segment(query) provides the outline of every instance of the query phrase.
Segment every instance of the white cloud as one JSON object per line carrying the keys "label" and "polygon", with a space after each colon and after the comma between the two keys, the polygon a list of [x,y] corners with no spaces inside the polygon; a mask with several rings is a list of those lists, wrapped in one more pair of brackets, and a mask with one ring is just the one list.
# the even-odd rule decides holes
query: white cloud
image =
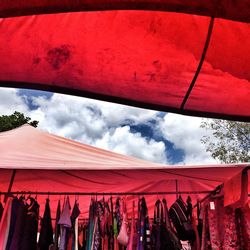
{"label": "white cloud", "polygon": [[106,132],[104,136],[100,139],[96,141],[96,146],[119,153],[124,154],[160,163],[166,163],[167,161],[165,151],[166,150],[164,142],[157,142],[152,139],[148,140],[142,137],[140,133],[131,133],[129,125],[123,127],[117,127],[114,131],[110,131]]}
{"label": "white cloud", "polygon": [[183,149],[185,154],[184,164],[203,164],[215,162],[205,150],[204,146],[200,141],[201,137],[208,132],[204,129],[200,128],[201,118],[190,117],[167,113],[163,118],[157,116],[158,112],[109,103],[78,97],[56,94],[49,98],[41,96],[32,98],[33,104],[39,107],[35,110],[30,110],[24,97],[19,96],[17,89],[10,89],[0,88],[0,114],[11,114],[16,110],[24,113],[34,119],[39,121],[39,127],[52,133],[88,144],[155,162],[168,163],[168,157],[171,157],[171,152],[167,151],[167,156],[164,142],[158,142],[153,139],[148,139],[144,137],[139,133],[132,133],[130,129],[130,125],[145,124],[152,120],[156,121],[154,129],[159,131],[165,138],[173,143],[176,148]]}
{"label": "white cloud", "polygon": [[3,115],[9,115],[13,113],[14,111],[18,111],[27,114],[28,112],[28,108],[23,98],[17,95],[17,91],[16,89],[8,88],[0,88],[0,114]]}
{"label": "white cloud", "polygon": [[54,94],[50,99],[39,97],[33,97],[33,104],[40,107],[37,110],[31,111],[30,116],[34,119],[39,120],[39,127],[50,132],[102,148],[124,154],[156,162],[166,163],[165,148],[164,143],[156,141],[152,139],[148,140],[139,133],[132,133],[129,126],[124,126],[124,124],[133,124],[146,123],[150,120],[156,118],[157,112],[153,111],[136,108],[82,98],[58,94]]}
{"label": "white cloud", "polygon": [[200,140],[203,136],[209,132],[202,128],[199,127],[203,118],[191,117],[169,113],[164,116],[164,118],[159,124],[159,128],[165,138],[170,141],[174,144],[176,148],[181,149],[185,152],[185,156],[184,161],[185,164],[200,164],[217,163],[210,155],[206,150],[204,144],[202,144]]}
{"label": "white cloud", "polygon": [[39,127],[54,133],[74,139],[82,141],[88,137],[87,141],[94,143],[94,139],[101,138],[110,128],[119,127],[125,123],[136,124],[152,119],[158,112],[135,108],[109,103],[82,98],[57,94],[55,94],[49,99],[41,97],[33,97],[33,104],[40,107],[36,110],[31,112],[32,119],[40,120]]}

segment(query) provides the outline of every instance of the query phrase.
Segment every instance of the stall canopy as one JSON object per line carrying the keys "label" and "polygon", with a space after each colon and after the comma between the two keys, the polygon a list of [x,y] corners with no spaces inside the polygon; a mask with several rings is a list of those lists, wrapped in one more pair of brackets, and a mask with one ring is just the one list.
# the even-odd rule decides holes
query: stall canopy
{"label": "stall canopy", "polygon": [[[218,186],[238,175],[247,168],[250,164],[198,166],[168,166],[156,164],[111,152],[86,145],[36,129],[28,125],[25,125],[21,127],[10,131],[0,133],[0,191],[3,192],[8,190],[12,174],[12,169],[16,169],[16,173],[11,191],[52,192],[81,192],[98,193],[101,198],[103,192],[128,192],[132,193],[143,192],[167,192],[170,193],[165,196],[170,204],[176,199],[176,191],[181,192],[184,198],[190,193],[194,201],[198,198],[202,198]],[[90,195],[81,197],[80,205],[84,216],[88,211]],[[156,197],[152,195],[147,197],[149,209],[151,213]],[[59,195],[51,197],[51,204],[53,213],[54,213]],[[45,201],[46,196],[39,196],[41,203]],[[130,195],[130,199],[134,198]]]}
{"label": "stall canopy", "polygon": [[47,1],[49,0],[11,1],[3,0],[0,4],[0,69],[0,86],[29,88],[66,93],[148,108],[192,115],[250,121],[250,24],[250,6],[248,0],[235,1],[231,0],[211,1],[157,0],[81,0],[77,1],[65,0]]}

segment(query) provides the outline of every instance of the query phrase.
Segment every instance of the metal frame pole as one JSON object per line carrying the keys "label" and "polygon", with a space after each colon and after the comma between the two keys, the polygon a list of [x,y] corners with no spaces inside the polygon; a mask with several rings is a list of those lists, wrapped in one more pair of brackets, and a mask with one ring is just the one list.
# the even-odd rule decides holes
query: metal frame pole
{"label": "metal frame pole", "polygon": [[7,199],[11,192],[12,187],[14,182],[14,179],[16,175],[16,169],[13,169],[10,181],[8,188],[8,190],[5,194],[4,201],[5,204],[7,200]]}

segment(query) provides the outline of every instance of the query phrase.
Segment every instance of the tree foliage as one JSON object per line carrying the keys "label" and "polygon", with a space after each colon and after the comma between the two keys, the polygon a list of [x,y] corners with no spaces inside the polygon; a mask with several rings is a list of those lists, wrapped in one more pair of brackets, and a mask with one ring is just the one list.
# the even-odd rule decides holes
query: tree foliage
{"label": "tree foliage", "polygon": [[200,141],[206,145],[206,151],[211,153],[212,157],[219,160],[221,162],[225,163],[229,163],[250,162],[250,123],[239,122],[220,120],[212,119],[214,120],[202,120],[201,127],[206,129],[212,132],[210,136],[208,135],[204,136]]}
{"label": "tree foliage", "polygon": [[30,117],[27,117],[22,113],[15,111],[13,114],[9,115],[4,115],[0,116],[0,132],[7,131],[18,127],[27,123],[34,127],[37,127],[38,123],[39,122],[35,120],[33,121],[32,122]]}

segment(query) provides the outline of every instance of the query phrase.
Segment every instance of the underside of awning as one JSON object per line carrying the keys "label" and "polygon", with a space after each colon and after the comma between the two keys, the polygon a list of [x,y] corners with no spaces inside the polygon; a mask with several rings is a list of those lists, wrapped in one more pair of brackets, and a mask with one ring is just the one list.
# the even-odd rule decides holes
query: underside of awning
{"label": "underside of awning", "polygon": [[159,110],[198,116],[231,119],[243,121],[250,121],[250,104],[249,100],[250,92],[250,44],[249,5],[248,1],[220,1],[220,5],[215,1],[189,1],[189,2],[173,0],[145,1],[84,1],[38,1],[1,1],[0,8],[0,40],[1,49],[0,54],[0,86],[40,89],[82,96],[130,105]]}

